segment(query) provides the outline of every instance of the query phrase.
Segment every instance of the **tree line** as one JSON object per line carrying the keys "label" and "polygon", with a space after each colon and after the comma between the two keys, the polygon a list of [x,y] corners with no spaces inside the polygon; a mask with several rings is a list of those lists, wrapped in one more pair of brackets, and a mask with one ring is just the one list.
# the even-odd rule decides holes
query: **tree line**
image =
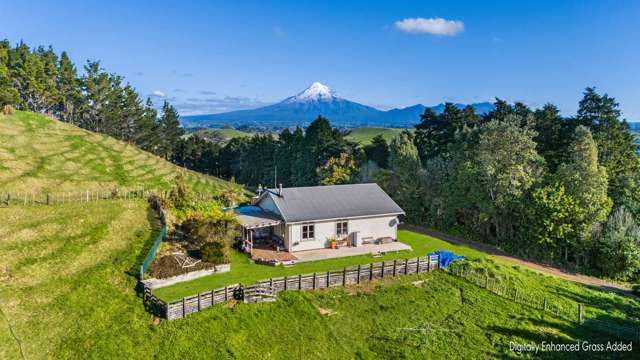
{"label": "tree line", "polygon": [[87,61],[83,68],[84,73],[79,76],[77,68],[66,53],[56,54],[51,47],[39,47],[31,49],[23,41],[12,47],[8,40],[0,41],[0,106],[10,105],[17,109],[47,114],[61,120],[95,132],[104,133],[137,146],[167,159],[171,158],[176,146],[184,132],[180,126],[176,109],[165,101],[159,115],[149,98],[144,101],[132,86],[125,82],[121,76],[106,72],[97,61]]}
{"label": "tree line", "polygon": [[640,266],[640,158],[628,125],[622,118],[616,100],[587,87],[576,116],[563,118],[555,105],[548,104],[535,111],[520,103],[512,104],[499,100],[495,103],[495,110],[483,116],[477,116],[470,107],[460,110],[449,103],[440,115],[427,108],[414,132],[404,132],[390,143],[389,169],[376,173],[376,180],[406,209],[409,221],[455,232],[496,245],[512,253],[553,263],[560,263],[581,271],[628,279],[638,279]]}

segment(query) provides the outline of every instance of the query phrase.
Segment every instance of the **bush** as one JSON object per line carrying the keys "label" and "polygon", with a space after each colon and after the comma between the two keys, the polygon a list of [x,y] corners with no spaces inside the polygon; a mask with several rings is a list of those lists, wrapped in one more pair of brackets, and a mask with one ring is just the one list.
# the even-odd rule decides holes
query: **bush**
{"label": "bush", "polygon": [[229,249],[226,243],[222,242],[208,242],[201,246],[200,251],[201,257],[203,261],[217,265],[229,263]]}
{"label": "bush", "polygon": [[5,115],[13,115],[15,112],[14,108],[10,105],[4,105],[4,107],[2,109],[2,114]]}

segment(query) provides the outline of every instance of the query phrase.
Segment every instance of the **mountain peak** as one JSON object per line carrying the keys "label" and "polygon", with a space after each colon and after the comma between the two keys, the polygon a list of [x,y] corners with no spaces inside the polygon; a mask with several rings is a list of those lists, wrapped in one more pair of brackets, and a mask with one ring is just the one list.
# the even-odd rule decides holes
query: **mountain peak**
{"label": "mountain peak", "polygon": [[337,97],[334,92],[327,86],[319,82],[313,82],[308,88],[294,96],[287,99],[284,101],[291,102],[297,102],[320,101],[330,101]]}

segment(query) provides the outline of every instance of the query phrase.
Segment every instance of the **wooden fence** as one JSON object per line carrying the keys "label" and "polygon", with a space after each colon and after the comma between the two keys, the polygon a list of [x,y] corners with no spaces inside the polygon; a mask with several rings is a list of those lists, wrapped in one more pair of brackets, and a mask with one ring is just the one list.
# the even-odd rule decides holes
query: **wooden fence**
{"label": "wooden fence", "polygon": [[640,326],[637,327],[625,326],[608,321],[601,320],[588,317],[583,304],[573,302],[567,303],[568,302],[560,303],[551,299],[532,294],[509,284],[504,283],[497,279],[489,277],[486,271],[478,270],[473,269],[467,266],[460,266],[452,265],[449,269],[449,273],[467,280],[489,291],[502,297],[521,304],[553,314],[557,317],[566,319],[570,321],[574,321],[599,331],[636,341],[640,341]]}
{"label": "wooden fence", "polygon": [[[58,205],[72,203],[85,203],[106,200],[129,200],[146,198],[151,194],[157,194],[164,197],[168,196],[169,191],[165,190],[158,190],[139,188],[115,188],[107,190],[90,190],[59,192],[15,192],[11,193],[7,192],[0,192],[0,206],[25,206],[48,205]],[[204,201],[216,199],[214,195],[206,193],[197,193],[193,196],[199,200]]]}
{"label": "wooden fence", "polygon": [[152,295],[150,291],[145,290],[145,303],[156,314],[169,320],[180,319],[191,313],[197,312],[217,304],[233,299],[252,302],[256,301],[250,297],[257,293],[263,293],[257,289],[268,289],[274,295],[281,291],[330,288],[362,283],[377,279],[417,273],[428,272],[439,268],[439,259],[437,255],[432,256],[373,263],[348,267],[341,270],[272,278],[259,281],[251,285],[236,284],[186,297],[176,302],[166,303]]}

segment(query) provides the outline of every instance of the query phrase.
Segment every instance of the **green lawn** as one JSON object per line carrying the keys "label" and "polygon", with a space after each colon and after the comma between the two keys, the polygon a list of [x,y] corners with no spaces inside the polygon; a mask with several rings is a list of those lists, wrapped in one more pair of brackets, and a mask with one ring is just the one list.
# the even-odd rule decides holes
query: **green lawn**
{"label": "green lawn", "polygon": [[259,280],[288,275],[305,274],[316,272],[325,272],[331,270],[338,270],[348,266],[390,260],[424,256],[429,252],[437,250],[451,250],[470,258],[477,259],[486,255],[467,247],[452,245],[448,243],[428,236],[407,231],[399,230],[398,235],[400,241],[411,246],[413,250],[393,253],[380,257],[375,258],[370,255],[363,255],[309,262],[299,263],[289,267],[280,266],[276,267],[251,263],[248,256],[238,251],[233,250],[231,258],[231,272],[215,274],[197,279],[192,281],[158,289],[154,291],[155,295],[164,300],[171,302],[187,296],[237,283],[250,284]]}
{"label": "green lawn", "polygon": [[[509,349],[509,341],[521,343],[536,341],[574,342],[578,339],[601,342],[612,338],[599,333],[592,333],[570,321],[559,319],[499,297],[463,280],[439,271],[390,279],[341,289],[281,293],[275,303],[216,306],[178,321],[154,321],[135,292],[136,280],[134,274],[155,234],[157,220],[144,201],[107,201],[96,203],[48,206],[0,208],[0,301],[0,306],[7,319],[0,317],[0,359],[20,359],[19,347],[8,329],[10,324],[22,345],[26,359],[122,358],[126,359],[243,358],[289,359],[294,358],[328,359],[433,358],[439,359],[509,357],[516,356]],[[569,299],[580,299],[586,303],[597,301],[613,315],[639,308],[635,301],[502,264],[467,248],[451,246],[421,235],[403,232],[402,237],[421,253],[435,249],[448,248],[476,259],[494,272]],[[584,358],[584,353],[545,353],[542,358]],[[615,358],[617,354],[596,354],[588,358]],[[290,268],[297,273],[305,266],[319,266],[311,263]],[[407,331],[400,328],[431,329],[427,331]],[[465,303],[460,302],[460,288],[464,291]],[[340,268],[343,264],[338,261],[330,266]],[[632,359],[635,354],[621,354]],[[264,267],[268,271],[282,270]]]}
{"label": "green lawn", "polygon": [[[116,187],[168,188],[179,171],[184,170],[135,146],[114,139],[108,136],[87,131],[38,114],[18,111],[15,115],[9,116],[0,115],[0,192],[59,192],[93,190],[106,190]],[[187,180],[194,189],[199,191],[216,192],[229,188],[230,184],[217,178],[186,170]]]}

